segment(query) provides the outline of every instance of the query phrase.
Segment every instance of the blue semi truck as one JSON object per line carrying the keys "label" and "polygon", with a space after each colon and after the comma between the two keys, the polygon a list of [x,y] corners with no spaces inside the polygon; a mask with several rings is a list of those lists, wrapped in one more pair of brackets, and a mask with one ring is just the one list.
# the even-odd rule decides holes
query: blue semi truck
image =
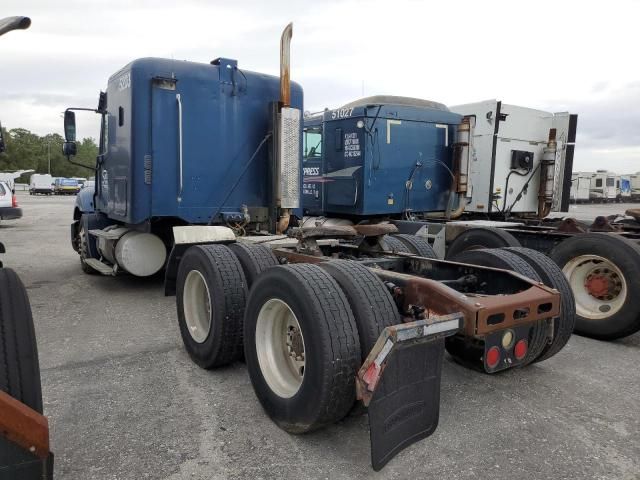
{"label": "blue semi truck", "polygon": [[[632,300],[640,294],[640,231],[637,221],[627,218],[610,221],[604,217],[582,222],[573,218],[568,209],[577,122],[577,116],[566,112],[552,113],[490,101],[448,108],[443,105],[423,100],[389,96],[378,96],[361,99],[338,108],[307,116],[304,121],[303,172],[303,207],[305,224],[391,222],[404,235],[412,234],[429,240],[440,258],[455,258],[467,250],[480,248],[528,247],[548,256],[559,266],[569,282],[576,305],[576,332],[606,341],[640,331],[640,304]],[[567,327],[564,337],[568,339],[572,327]]]}
{"label": "blue semi truck", "polygon": [[[397,204],[411,205],[414,199],[391,193],[380,173],[380,155],[390,143],[389,136],[375,139],[376,121],[397,127],[403,108],[381,107],[353,125],[337,124],[330,148],[340,153],[326,173],[313,163],[321,144],[309,148],[303,164],[302,88],[289,80],[289,45],[293,27],[287,26],[281,40],[281,78],[243,70],[235,60],[219,58],[207,64],[159,59],[137,59],[112,76],[94,111],[101,122],[100,149],[95,166],[95,189],[85,188],[77,197],[70,237],[86,273],[150,275],[165,269],[165,293],[176,296],[178,325],[185,348],[196,364],[213,369],[244,357],[256,395],[268,415],[288,433],[305,433],[341,419],[359,402],[368,407],[373,468],[380,469],[407,445],[433,434],[438,422],[440,381],[444,348],[464,365],[490,373],[531,364],[555,354],[566,341],[552,326],[572,321],[568,313],[559,321],[564,294],[539,282],[540,263],[533,252],[482,251],[461,263],[438,260],[426,240],[398,233],[396,226],[379,222],[312,222],[304,225],[301,196],[316,197],[302,181],[303,173],[326,177],[331,207],[346,216],[353,214],[353,199],[363,207],[357,213],[378,218]],[[410,136],[424,138],[427,146],[418,156],[406,152],[406,162],[397,167],[416,166],[405,185],[420,182],[429,192],[419,197],[437,210],[450,208],[448,191],[452,183],[453,141],[461,117],[434,103],[427,122],[417,122]],[[75,109],[65,111],[65,153],[71,158],[75,152]],[[379,181],[379,192],[370,195],[358,186]],[[367,141],[374,145],[372,161],[364,160]],[[404,133],[391,131],[394,149]],[[335,115],[347,119],[347,111]]]}

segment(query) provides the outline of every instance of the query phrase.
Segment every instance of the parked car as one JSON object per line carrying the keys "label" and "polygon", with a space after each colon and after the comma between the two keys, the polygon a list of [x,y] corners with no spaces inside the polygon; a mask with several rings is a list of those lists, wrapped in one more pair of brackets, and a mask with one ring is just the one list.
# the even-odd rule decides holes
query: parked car
{"label": "parked car", "polygon": [[22,209],[18,207],[17,199],[13,191],[5,181],[0,181],[0,219],[3,220],[17,219],[22,217]]}
{"label": "parked car", "polygon": [[41,194],[51,195],[53,192],[53,177],[49,174],[32,174],[30,180],[29,191],[30,195]]}
{"label": "parked car", "polygon": [[82,186],[82,189],[89,188],[95,188],[95,180],[86,180]]}

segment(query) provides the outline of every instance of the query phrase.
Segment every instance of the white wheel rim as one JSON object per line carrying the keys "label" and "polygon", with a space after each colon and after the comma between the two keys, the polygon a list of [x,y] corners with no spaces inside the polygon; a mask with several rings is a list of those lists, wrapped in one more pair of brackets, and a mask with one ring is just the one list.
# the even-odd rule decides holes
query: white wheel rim
{"label": "white wheel rim", "polygon": [[562,269],[570,284],[576,301],[576,313],[581,317],[592,320],[599,320],[608,318],[617,313],[624,305],[627,295],[627,286],[625,278],[619,267],[606,258],[596,255],[581,255],[570,260]]}
{"label": "white wheel rim", "polygon": [[305,364],[305,347],[303,335],[298,321],[292,310],[286,302],[275,298],[267,301],[262,307],[258,315],[256,327],[256,350],[260,368],[264,379],[275,394],[283,398],[293,397],[299,390],[303,380]]}
{"label": "white wheel rim", "polygon": [[198,343],[203,343],[209,335],[211,327],[211,320],[212,314],[211,299],[208,286],[202,274],[197,270],[191,270],[186,276],[183,294],[183,308],[186,325],[189,332],[194,341]]}

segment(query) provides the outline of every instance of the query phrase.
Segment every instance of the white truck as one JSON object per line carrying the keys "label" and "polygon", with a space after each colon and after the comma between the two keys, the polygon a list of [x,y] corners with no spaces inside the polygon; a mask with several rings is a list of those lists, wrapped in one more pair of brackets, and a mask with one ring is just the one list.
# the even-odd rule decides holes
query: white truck
{"label": "white truck", "polygon": [[30,178],[29,192],[31,196],[32,195],[40,194],[49,195],[53,194],[53,185],[54,181],[52,176],[49,174],[33,174]]}

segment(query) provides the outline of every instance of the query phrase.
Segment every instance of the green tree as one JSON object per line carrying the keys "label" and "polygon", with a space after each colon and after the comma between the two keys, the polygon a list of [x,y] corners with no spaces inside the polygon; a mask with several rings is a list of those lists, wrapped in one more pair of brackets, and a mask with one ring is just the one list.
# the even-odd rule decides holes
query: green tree
{"label": "green tree", "polygon": [[[50,174],[57,177],[93,177],[91,170],[71,164],[62,153],[62,146],[64,139],[58,134],[48,134],[44,136],[39,136],[23,128],[15,128],[7,131],[3,127],[3,134],[6,146],[6,151],[0,155],[0,171],[10,171],[26,169],[33,169],[37,173],[49,173],[49,158],[51,167]],[[77,154],[73,160],[78,163],[92,167],[95,165],[98,148],[93,138],[85,138],[77,143]],[[22,176],[18,181],[26,183],[31,173]]]}

